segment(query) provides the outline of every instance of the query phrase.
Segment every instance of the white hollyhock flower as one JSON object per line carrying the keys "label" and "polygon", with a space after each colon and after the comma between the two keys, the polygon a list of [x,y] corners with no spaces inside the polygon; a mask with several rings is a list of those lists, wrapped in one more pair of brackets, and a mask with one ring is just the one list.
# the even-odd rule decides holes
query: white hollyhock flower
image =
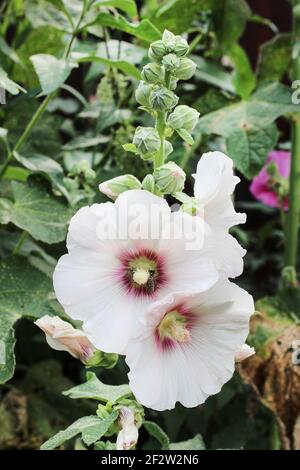
{"label": "white hollyhock flower", "polygon": [[138,429],[135,424],[134,415],[132,411],[129,407],[122,407],[120,411],[120,416],[119,421],[122,428],[118,434],[116,444],[117,450],[128,450],[132,448],[136,444],[138,440]]}
{"label": "white hollyhock flower", "polygon": [[236,351],[235,356],[235,361],[237,362],[241,362],[246,359],[250,357],[255,354],[255,349],[254,347],[250,347],[248,344],[244,344],[240,349]]}
{"label": "white hollyhock flower", "polygon": [[225,273],[225,275],[232,278],[240,275],[243,270],[243,256],[247,253],[239,244],[235,238],[228,233],[229,229],[234,226],[246,222],[246,215],[242,213],[237,213],[234,208],[231,195],[240,179],[233,174],[233,163],[231,159],[221,152],[216,151],[203,154],[197,165],[197,171],[194,176],[195,180],[194,194],[199,203],[199,215],[203,216],[205,221],[211,228],[213,235],[213,251],[219,269]]}
{"label": "white hollyhock flower", "polygon": [[186,407],[194,407],[201,404],[211,395],[218,393],[223,385],[232,377],[235,365],[235,353],[245,341],[249,330],[249,318],[254,310],[253,298],[244,290],[226,280],[221,280],[206,292],[191,294],[182,293],[171,294],[165,298],[150,305],[143,319],[143,325],[137,335],[129,344],[127,349],[126,362],[130,369],[129,376],[129,384],[137,400],[143,405],[159,411],[173,408],[178,401]]}
{"label": "white hollyhock flower", "polygon": [[212,286],[218,279],[218,272],[208,249],[210,235],[205,223],[199,218],[180,212],[172,213],[166,201],[144,190],[131,190],[121,194],[115,203],[94,204],[90,207],[82,207],[71,220],[67,240],[68,253],[59,260],[54,275],[54,287],[58,299],[70,317],[84,322],[83,328],[95,347],[105,352],[123,353],[135,327],[145,308],[152,302],[174,291],[203,291]]}
{"label": "white hollyhock flower", "polygon": [[57,316],[52,317],[48,315],[46,315],[35,321],[35,324],[45,333],[47,342],[51,348],[60,351],[66,351],[76,358],[85,363],[92,358],[95,352],[95,348],[84,333],[83,331],[76,329],[69,323],[62,320]]}

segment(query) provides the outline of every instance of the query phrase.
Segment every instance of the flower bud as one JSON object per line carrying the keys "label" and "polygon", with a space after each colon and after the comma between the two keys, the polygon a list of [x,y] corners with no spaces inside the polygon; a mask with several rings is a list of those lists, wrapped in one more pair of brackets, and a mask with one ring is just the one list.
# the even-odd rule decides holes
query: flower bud
{"label": "flower bud", "polygon": [[133,140],[133,143],[142,154],[152,154],[158,151],[160,147],[161,143],[159,135],[156,129],[149,127],[143,127],[139,126],[136,130]]}
{"label": "flower bud", "polygon": [[175,130],[183,128],[191,132],[195,127],[197,125],[200,113],[196,110],[185,105],[178,105],[170,115],[168,119],[167,124]]}
{"label": "flower bud", "polygon": [[99,190],[110,198],[114,200],[122,193],[128,190],[135,189],[141,189],[141,184],[137,178],[132,175],[122,175],[109,180],[104,182],[99,185]]}
{"label": "flower bud", "polygon": [[135,419],[134,415],[132,411],[129,407],[121,407],[119,415],[119,421],[121,429],[118,435],[116,444],[117,450],[128,450],[132,448],[137,442],[139,433],[138,434],[138,429],[135,423]]}
{"label": "flower bud", "polygon": [[171,109],[176,105],[178,101],[178,97],[171,91],[164,87],[160,87],[153,90],[150,95],[150,104],[152,108],[158,111],[163,111]]}
{"label": "flower bud", "polygon": [[177,86],[178,82],[178,79],[176,77],[172,76],[171,76],[169,85],[169,89],[171,90],[175,90]]}
{"label": "flower bud", "polygon": [[70,323],[63,321],[60,317],[45,315],[36,321],[35,324],[45,333],[47,344],[54,349],[60,351],[65,351],[85,364],[94,356],[96,350],[83,331],[79,329],[75,329]]}
{"label": "flower bud", "polygon": [[149,50],[149,56],[151,59],[151,61],[153,57],[156,60],[158,60],[162,58],[168,52],[166,47],[163,41],[162,40],[158,40],[151,44]]}
{"label": "flower bud", "polygon": [[171,72],[175,72],[178,68],[180,65],[180,60],[175,54],[171,53],[170,53],[166,55],[165,55],[162,60],[162,65],[166,68],[164,69]]}
{"label": "flower bud", "polygon": [[142,188],[147,191],[153,193],[155,192],[155,183],[153,175],[147,174],[149,175],[146,175],[142,182]]}
{"label": "flower bud", "polygon": [[92,357],[89,358],[85,363],[86,367],[97,367],[101,366],[103,368],[110,369],[114,367],[117,363],[119,358],[118,354],[112,353],[105,353],[101,351],[97,350]]}
{"label": "flower bud", "polygon": [[164,194],[172,194],[179,191],[182,191],[184,187],[185,181],[186,176],[183,170],[177,165],[173,162],[169,162],[165,164],[154,170],[154,177],[156,185],[160,192]]}
{"label": "flower bud", "polygon": [[162,37],[162,41],[164,44],[167,50],[167,52],[173,52],[173,50],[175,46],[176,41],[175,36],[173,33],[167,30],[165,30]]}
{"label": "flower bud", "polygon": [[196,65],[191,59],[186,58],[182,58],[181,60],[180,58],[180,65],[176,72],[176,77],[179,79],[183,80],[187,80],[191,78],[194,74],[197,66]]}
{"label": "flower bud", "polygon": [[143,81],[140,81],[138,88],[136,89],[135,96],[137,102],[143,106],[148,107],[150,106],[149,98],[152,89],[150,85],[149,85]]}
{"label": "flower bud", "polygon": [[159,64],[155,63],[149,63],[143,67],[143,69],[141,73],[142,79],[148,83],[155,84],[160,82],[163,81],[164,77],[164,73],[162,68]]}
{"label": "flower bud", "polygon": [[176,36],[175,39],[174,53],[179,57],[184,57],[187,53],[189,49],[189,46],[187,41],[180,36]]}
{"label": "flower bud", "polygon": [[164,149],[165,157],[168,157],[173,151],[173,147],[171,143],[169,141],[165,140],[164,145]]}

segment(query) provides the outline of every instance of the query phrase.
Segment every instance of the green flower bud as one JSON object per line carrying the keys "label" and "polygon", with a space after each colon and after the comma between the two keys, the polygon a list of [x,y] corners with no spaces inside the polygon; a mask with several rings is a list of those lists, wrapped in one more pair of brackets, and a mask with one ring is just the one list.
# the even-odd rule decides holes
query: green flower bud
{"label": "green flower bud", "polygon": [[174,72],[177,70],[180,65],[180,59],[174,54],[170,53],[170,54],[165,55],[162,60],[162,64],[165,68],[167,71]]}
{"label": "green flower bud", "polygon": [[151,44],[149,50],[149,56],[151,59],[151,61],[153,57],[156,60],[158,60],[162,58],[168,52],[166,47],[163,41],[162,40],[158,40]]}
{"label": "green flower bud", "polygon": [[156,192],[155,191],[155,183],[153,175],[147,174],[149,175],[146,175],[142,182],[142,187],[143,189],[148,191],[152,193]]}
{"label": "green flower bud", "polygon": [[155,63],[150,63],[145,66],[144,66],[142,71],[141,74],[143,80],[149,83],[155,84],[160,82],[163,81],[164,77],[164,72],[162,68],[159,64]]}
{"label": "green flower bud", "polygon": [[156,129],[149,127],[140,127],[140,126],[136,129],[133,141],[133,143],[142,154],[152,154],[158,151],[160,147],[161,143],[159,135]]}
{"label": "green flower bud", "polygon": [[167,52],[173,52],[173,50],[175,46],[176,40],[175,35],[171,32],[167,30],[165,30],[162,37],[162,41],[164,44],[167,50]]}
{"label": "green flower bud", "polygon": [[185,105],[178,105],[174,110],[169,116],[167,124],[175,130],[184,128],[188,131],[192,131],[195,127],[197,125],[200,113],[196,110]]}
{"label": "green flower bud", "polygon": [[165,140],[164,145],[165,158],[166,157],[168,157],[173,151],[173,147],[171,143],[169,141]]}
{"label": "green flower bud", "polygon": [[184,187],[185,181],[186,176],[183,170],[177,165],[173,162],[169,162],[154,170],[154,177],[157,188],[164,194],[172,194],[178,191],[182,191]]}
{"label": "green flower bud", "polygon": [[191,59],[186,58],[182,58],[181,60],[180,58],[180,65],[176,72],[176,77],[179,79],[183,80],[187,80],[191,78],[194,74],[197,66],[196,65]]}
{"label": "green flower bud", "polygon": [[104,182],[99,185],[99,190],[110,198],[114,200],[122,193],[128,190],[133,189],[141,189],[141,184],[138,179],[131,175],[122,175],[109,180]]}
{"label": "green flower bud", "polygon": [[176,36],[175,39],[174,53],[179,57],[184,57],[187,53],[189,49],[189,46],[187,41],[180,36]]}
{"label": "green flower bud", "polygon": [[177,86],[178,82],[178,79],[176,77],[172,76],[171,76],[169,85],[169,89],[171,90],[175,90]]}
{"label": "green flower bud", "polygon": [[153,90],[150,95],[150,104],[153,109],[158,111],[162,111],[171,109],[176,105],[178,101],[178,97],[171,91],[164,87],[160,87]]}
{"label": "green flower bud", "polygon": [[152,89],[151,86],[146,83],[142,81],[141,80],[137,89],[136,88],[135,97],[137,102],[143,106],[148,107],[150,106],[150,102],[149,100],[150,94]]}

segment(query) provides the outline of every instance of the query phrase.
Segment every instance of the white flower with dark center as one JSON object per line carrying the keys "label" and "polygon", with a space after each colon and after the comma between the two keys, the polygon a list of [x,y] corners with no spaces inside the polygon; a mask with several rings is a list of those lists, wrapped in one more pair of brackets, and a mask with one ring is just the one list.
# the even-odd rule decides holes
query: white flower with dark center
{"label": "white flower with dark center", "polygon": [[177,401],[186,407],[194,407],[200,405],[211,395],[218,393],[223,385],[232,377],[235,366],[235,353],[244,343],[249,331],[249,318],[255,309],[252,297],[244,290],[226,280],[221,280],[205,292],[189,295],[185,293],[170,294],[165,298],[150,305],[143,318],[143,324],[135,337],[127,347],[126,362],[130,369],[128,376],[131,389],[138,401],[145,406],[160,411],[174,408]]}
{"label": "white flower with dark center", "polygon": [[51,348],[60,351],[65,351],[69,353],[74,357],[80,360],[84,363],[87,363],[93,356],[96,350],[83,331],[75,328],[69,323],[64,321],[57,316],[52,317],[48,315],[46,315],[35,321],[35,324],[45,333],[47,342]]}
{"label": "white flower with dark center", "polygon": [[231,159],[224,154],[216,151],[203,154],[197,166],[197,171],[194,176],[195,180],[194,194],[198,201],[199,205],[199,215],[202,216],[211,229],[212,233],[213,248],[212,251],[215,255],[215,259],[219,270],[224,272],[226,276],[234,278],[242,273],[243,269],[243,257],[246,252],[240,245],[234,237],[228,233],[229,229],[234,226],[246,222],[246,215],[235,211],[232,199],[232,195],[236,186],[240,179],[233,174],[233,163]]}
{"label": "white flower with dark center", "polygon": [[94,346],[105,352],[123,353],[144,311],[149,304],[174,291],[200,292],[209,288],[218,280],[218,272],[208,249],[210,232],[203,220],[181,212],[172,213],[166,201],[144,190],[131,190],[121,194],[115,203],[95,204],[90,207],[82,207],[71,220],[67,241],[68,253],[59,260],[54,275],[54,287],[58,299],[70,317],[84,322],[83,327]]}

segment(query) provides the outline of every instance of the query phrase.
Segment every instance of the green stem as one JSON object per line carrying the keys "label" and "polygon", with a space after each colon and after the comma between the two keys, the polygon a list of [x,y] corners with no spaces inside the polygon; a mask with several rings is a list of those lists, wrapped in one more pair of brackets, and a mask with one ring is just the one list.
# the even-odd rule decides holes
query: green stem
{"label": "green stem", "polygon": [[[300,208],[300,113],[298,113],[293,117],[292,124],[292,156],[290,178],[289,207],[289,211],[287,217],[285,252],[285,266],[293,267],[295,270],[297,265],[298,243],[299,220]],[[295,42],[299,41],[300,29],[300,3],[293,8],[294,33],[296,37]],[[297,57],[293,57],[293,80],[300,80],[300,57],[298,52]]]}
{"label": "green stem", "polygon": [[[16,143],[13,149],[8,152],[6,159],[0,170],[0,181],[5,173],[11,161],[14,157],[14,153],[18,151],[31,133],[34,127],[44,112],[52,98],[56,95],[56,90],[51,93],[44,99],[26,127],[24,131]],[[86,12],[87,5],[87,1],[85,0],[83,4],[82,11],[77,24],[73,32],[69,42],[66,47],[63,57],[66,59],[69,55],[75,38],[78,32],[83,18]]]}
{"label": "green stem", "polygon": [[154,161],[154,168],[156,168],[160,166],[164,163],[165,157],[165,140],[166,118],[166,113],[163,111],[158,111],[157,114],[156,124],[156,128],[160,137],[161,143],[159,151],[158,151]]}
{"label": "green stem", "polygon": [[19,254],[21,248],[23,244],[26,240],[28,236],[28,232],[24,231],[23,231],[13,251],[14,256],[15,255]]}

